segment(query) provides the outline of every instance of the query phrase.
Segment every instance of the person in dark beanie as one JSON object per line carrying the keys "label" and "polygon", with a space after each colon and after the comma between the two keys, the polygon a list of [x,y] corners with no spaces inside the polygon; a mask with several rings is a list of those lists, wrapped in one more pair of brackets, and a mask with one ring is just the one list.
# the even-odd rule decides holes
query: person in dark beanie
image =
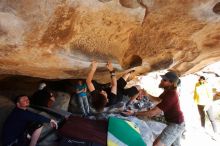
{"label": "person in dark beanie", "polygon": [[[49,119],[41,115],[35,113],[28,110],[29,104],[30,102],[28,96],[24,95],[20,95],[15,98],[15,100],[16,106],[10,114],[5,122],[3,127],[2,136],[3,146],[35,146],[40,136],[43,127],[42,124],[45,123],[50,123],[51,127],[56,128],[57,130],[58,126],[57,123],[54,119]],[[30,144],[28,143],[27,142],[28,136],[30,140]]]}
{"label": "person in dark beanie", "polygon": [[31,97],[30,99],[31,103],[31,105],[35,105],[40,106],[48,107],[50,108],[53,104],[55,101],[55,97],[52,91],[47,87],[46,83],[42,82],[44,83],[40,83],[40,84],[37,91],[35,92],[34,93]]}
{"label": "person in dark beanie", "polygon": [[145,95],[149,97],[150,100],[155,102],[156,106],[153,108],[147,111],[136,112],[130,111],[124,112],[124,114],[128,115],[141,116],[145,116],[149,118],[151,118],[160,114],[163,112],[167,123],[167,126],[162,132],[156,139],[153,144],[153,146],[171,146],[169,145],[175,146],[179,146],[180,144],[180,138],[182,134],[185,129],[185,125],[184,118],[183,114],[180,108],[180,104],[179,102],[177,90],[176,90],[178,85],[180,82],[180,80],[178,76],[175,72],[170,71],[165,74],[166,75],[161,75],[161,81],[159,85],[159,88],[163,88],[164,90],[162,94],[158,97],[155,97],[149,94],[145,91]]}

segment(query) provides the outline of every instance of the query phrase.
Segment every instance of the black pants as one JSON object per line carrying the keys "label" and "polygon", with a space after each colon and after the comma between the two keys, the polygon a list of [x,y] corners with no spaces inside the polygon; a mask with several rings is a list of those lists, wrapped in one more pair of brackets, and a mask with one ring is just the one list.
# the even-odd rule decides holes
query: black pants
{"label": "black pants", "polygon": [[[210,106],[208,110],[206,112],[208,116],[208,118],[210,121],[214,132],[216,133],[217,132],[217,128],[215,120],[213,113],[212,106]],[[198,110],[200,115],[201,121],[201,126],[204,127],[205,127],[205,114],[204,107],[206,106],[202,105],[198,105]]]}

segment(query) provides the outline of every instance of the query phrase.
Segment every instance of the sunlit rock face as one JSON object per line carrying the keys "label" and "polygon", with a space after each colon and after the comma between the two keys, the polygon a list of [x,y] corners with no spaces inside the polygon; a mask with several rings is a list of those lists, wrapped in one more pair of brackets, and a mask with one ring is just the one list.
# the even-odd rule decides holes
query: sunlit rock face
{"label": "sunlit rock face", "polygon": [[194,72],[213,62],[220,60],[220,5],[218,0],[117,0],[27,0],[0,0],[0,74],[9,75],[23,75],[48,79],[85,78],[92,60],[99,61],[98,72],[94,78],[99,79],[108,77],[107,70],[104,68],[106,61],[111,60],[118,71],[118,75],[122,74],[126,69],[135,68],[137,74],[144,74],[153,71],[163,69],[172,69],[177,71],[181,74],[186,74]]}

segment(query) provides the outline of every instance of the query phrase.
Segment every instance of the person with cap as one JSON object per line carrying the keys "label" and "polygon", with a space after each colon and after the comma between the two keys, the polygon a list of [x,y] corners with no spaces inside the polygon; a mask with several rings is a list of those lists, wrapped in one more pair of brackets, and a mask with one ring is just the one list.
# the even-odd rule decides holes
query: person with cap
{"label": "person with cap", "polygon": [[145,95],[149,97],[149,99],[155,102],[156,106],[153,108],[147,111],[141,111],[139,112],[127,111],[122,114],[138,116],[145,116],[149,118],[151,118],[160,114],[163,112],[167,123],[167,126],[162,132],[156,139],[153,143],[153,146],[179,146],[180,144],[180,139],[182,134],[185,129],[185,125],[184,118],[183,114],[180,108],[180,104],[179,102],[177,90],[176,90],[178,85],[180,84],[180,80],[178,76],[175,72],[171,71],[170,71],[165,74],[166,75],[161,75],[161,81],[159,85],[159,88],[163,88],[164,90],[162,94],[159,97],[155,97],[149,94],[145,91]]}
{"label": "person with cap", "polygon": [[212,90],[208,84],[204,76],[200,76],[197,83],[196,82],[194,93],[194,101],[198,108],[199,113],[201,122],[201,126],[204,127],[205,127],[205,112],[206,112],[211,123],[214,133],[217,133],[217,128],[215,119],[213,114],[212,105],[213,95]]}

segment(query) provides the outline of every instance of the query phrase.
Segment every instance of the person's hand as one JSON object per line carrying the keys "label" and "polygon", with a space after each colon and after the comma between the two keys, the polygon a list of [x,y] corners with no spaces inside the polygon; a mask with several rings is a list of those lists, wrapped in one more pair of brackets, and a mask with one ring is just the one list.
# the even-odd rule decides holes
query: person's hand
{"label": "person's hand", "polygon": [[58,129],[58,125],[56,121],[52,119],[51,118],[50,125],[51,127],[57,129]]}
{"label": "person's hand", "polygon": [[127,111],[122,112],[123,115],[130,116],[134,114],[134,111],[130,110],[125,110]]}
{"label": "person's hand", "polygon": [[93,60],[91,66],[92,70],[96,70],[98,62],[97,64],[97,61],[94,60],[94,62]]}
{"label": "person's hand", "polygon": [[114,69],[112,64],[109,60],[106,65],[106,66],[109,71],[113,71]]}

